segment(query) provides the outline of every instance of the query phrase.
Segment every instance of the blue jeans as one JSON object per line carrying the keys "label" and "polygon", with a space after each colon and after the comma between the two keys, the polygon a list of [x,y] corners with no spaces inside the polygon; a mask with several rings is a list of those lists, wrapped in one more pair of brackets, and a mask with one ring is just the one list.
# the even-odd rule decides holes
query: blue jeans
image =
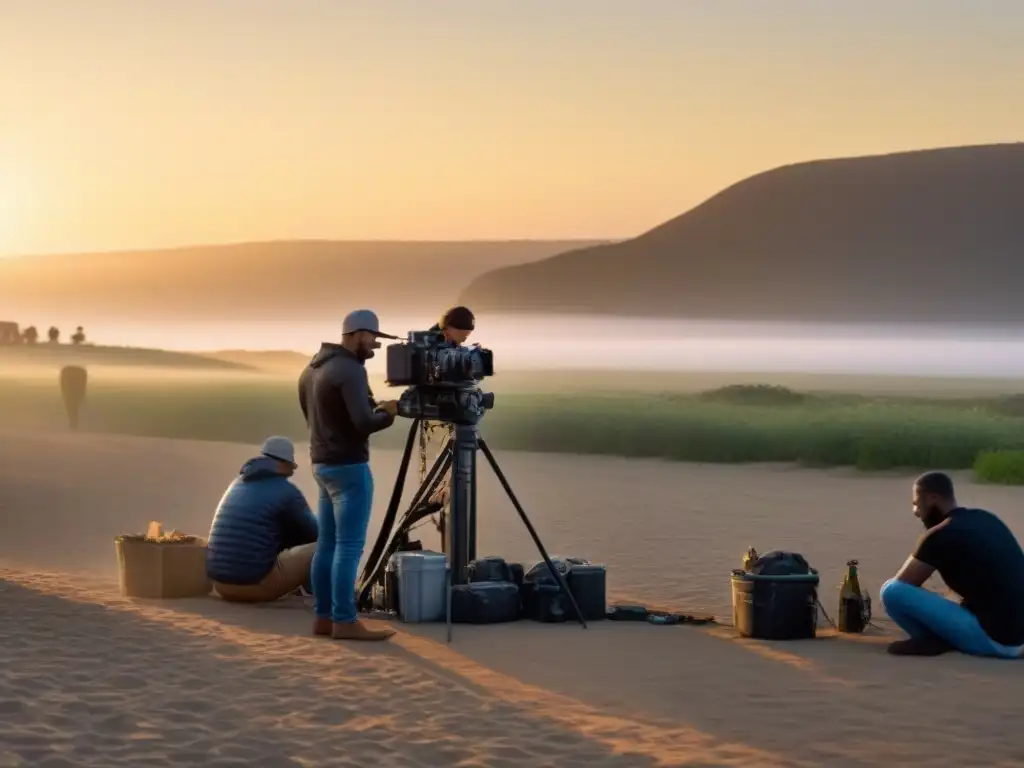
{"label": "blue jeans", "polygon": [[1005,646],[991,639],[971,612],[960,605],[932,591],[892,579],[884,583],[880,591],[880,600],[889,617],[913,639],[922,639],[930,636],[938,636],[960,652],[972,655],[1005,658],[1021,658],[1024,647]]}
{"label": "blue jeans", "polygon": [[315,600],[316,617],[329,618],[338,623],[354,623],[357,619],[355,596],[357,571],[364,548],[372,506],[373,484],[372,474],[367,463],[348,465],[314,464],[313,472],[320,489],[318,512],[319,537],[311,568],[311,578]]}

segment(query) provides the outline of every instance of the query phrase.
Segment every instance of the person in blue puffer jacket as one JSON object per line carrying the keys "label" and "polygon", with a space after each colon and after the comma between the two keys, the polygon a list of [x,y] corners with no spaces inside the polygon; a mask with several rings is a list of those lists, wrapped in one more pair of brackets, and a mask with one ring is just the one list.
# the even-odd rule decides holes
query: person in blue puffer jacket
{"label": "person in blue puffer jacket", "polygon": [[309,582],[311,564],[317,547],[318,524],[303,494],[289,479],[297,468],[292,441],[285,437],[267,438],[261,449],[261,455],[246,462],[221,499],[213,519],[208,539],[207,572],[219,597],[232,602],[270,602],[291,593]]}

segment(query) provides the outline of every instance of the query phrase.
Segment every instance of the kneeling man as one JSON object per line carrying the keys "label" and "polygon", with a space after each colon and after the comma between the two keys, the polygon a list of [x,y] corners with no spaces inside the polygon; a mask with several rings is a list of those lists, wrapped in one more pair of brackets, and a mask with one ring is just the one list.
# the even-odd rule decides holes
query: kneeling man
{"label": "kneeling man", "polygon": [[[951,478],[944,473],[932,472],[918,477],[913,489],[913,510],[927,530],[898,574],[882,586],[880,597],[886,612],[910,637],[890,644],[888,652],[899,655],[936,655],[953,649],[972,655],[1008,658],[1024,656],[1024,552],[1011,531],[998,517],[988,511],[962,507],[957,503]],[[922,587],[924,583],[936,570],[949,588],[963,598],[959,604]]]}
{"label": "kneeling man", "polygon": [[216,591],[223,599],[234,602],[270,602],[293,592],[309,582],[310,570],[318,536],[317,523],[303,494],[289,479],[297,468],[292,441],[284,437],[270,437],[262,446],[261,455],[246,462],[220,501],[212,523],[208,541],[207,573]]}

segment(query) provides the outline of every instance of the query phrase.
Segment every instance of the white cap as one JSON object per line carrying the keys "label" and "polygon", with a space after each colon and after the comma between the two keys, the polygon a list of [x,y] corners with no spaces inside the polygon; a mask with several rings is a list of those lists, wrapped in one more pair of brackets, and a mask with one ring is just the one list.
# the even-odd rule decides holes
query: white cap
{"label": "white cap", "polygon": [[281,436],[271,436],[266,439],[261,448],[261,455],[282,461],[289,464],[293,467],[297,467],[295,460],[295,452],[293,443],[289,438]]}

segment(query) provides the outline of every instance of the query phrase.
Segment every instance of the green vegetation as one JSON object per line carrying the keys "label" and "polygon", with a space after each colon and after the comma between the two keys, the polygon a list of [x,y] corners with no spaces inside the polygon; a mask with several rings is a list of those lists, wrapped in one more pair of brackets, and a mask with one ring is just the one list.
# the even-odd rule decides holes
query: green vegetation
{"label": "green vegetation", "polygon": [[977,457],[974,463],[974,471],[976,479],[981,482],[1010,485],[1024,485],[1024,450],[999,450],[995,451],[983,451]]}
{"label": "green vegetation", "polygon": [[[812,466],[854,466],[868,471],[896,468],[975,468],[980,475],[995,482],[1024,482],[1024,454],[1004,452],[1024,451],[1024,421],[1014,396],[945,399],[791,392],[780,387],[736,385],[705,393],[551,393],[499,392],[495,410],[486,417],[481,427],[495,449],[618,455],[716,463],[795,462]],[[296,400],[294,380],[245,375],[183,379],[110,379],[97,375],[91,383],[83,417],[83,429],[106,433],[255,443],[276,432],[303,441],[306,431]],[[55,381],[0,378],[0,424],[7,428],[65,429],[64,416]],[[408,422],[401,421],[397,427],[375,437],[377,447],[401,447]]]}
{"label": "green vegetation", "polygon": [[699,399],[705,402],[732,405],[787,406],[805,403],[809,396],[780,385],[756,384],[749,385],[741,384],[732,384],[698,394]]}

